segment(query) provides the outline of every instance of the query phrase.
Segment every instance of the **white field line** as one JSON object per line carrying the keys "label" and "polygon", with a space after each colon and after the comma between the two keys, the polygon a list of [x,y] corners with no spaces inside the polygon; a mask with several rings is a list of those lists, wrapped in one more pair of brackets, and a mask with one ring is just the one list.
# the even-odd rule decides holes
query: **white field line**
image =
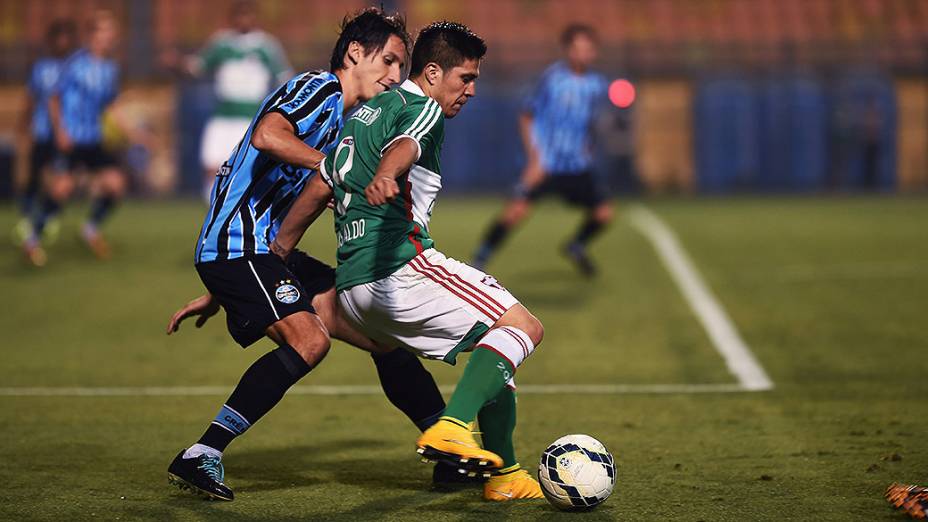
{"label": "white field line", "polygon": [[[168,386],[166,387],[0,387],[0,397],[154,397],[177,396],[227,396],[231,391],[231,387],[217,386]],[[581,385],[563,384],[533,385],[527,384],[518,386],[518,394],[523,395],[569,394],[588,395],[652,394],[738,393],[748,391],[742,384],[623,384]],[[309,385],[292,387],[287,393],[293,395],[362,396],[384,394],[379,386],[357,385]],[[439,386],[443,392],[450,393],[454,386]]]}
{"label": "white field line", "polygon": [[750,391],[770,390],[775,386],[741,337],[731,320],[706,285],[671,229],[655,214],[641,205],[636,205],[627,212],[632,223],[652,244],[689,305],[703,326],[716,349],[724,360],[729,370],[737,379],[743,389]]}

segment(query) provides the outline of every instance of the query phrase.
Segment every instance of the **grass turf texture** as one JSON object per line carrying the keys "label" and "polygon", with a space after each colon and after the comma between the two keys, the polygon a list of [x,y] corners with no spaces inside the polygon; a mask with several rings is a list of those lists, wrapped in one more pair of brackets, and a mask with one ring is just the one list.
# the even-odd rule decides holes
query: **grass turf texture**
{"label": "grass turf texture", "polygon": [[[225,397],[0,397],[0,519],[206,520],[221,516],[226,520],[468,520],[478,516],[522,520],[901,520],[881,497],[889,481],[928,482],[928,458],[924,323],[928,292],[928,206],[923,198],[658,200],[647,204],[669,224],[777,387],[771,392],[722,394],[520,395],[516,444],[521,463],[532,470],[546,445],[563,434],[579,432],[599,437],[616,456],[619,476],[613,498],[591,514],[560,514],[541,500],[500,505],[483,502],[477,489],[448,495],[428,492],[430,468],[417,462],[413,444],[418,431],[381,396],[290,396],[226,452],[227,481],[236,491],[235,503],[209,503],[169,488],[165,469],[178,450],[197,439]],[[27,268],[13,249],[0,258],[0,284],[6,308],[0,319],[3,333],[2,386],[233,386],[243,370],[270,345],[267,340],[243,352],[226,336],[222,314],[198,331],[188,322],[175,337],[162,332],[174,308],[202,291],[190,260],[203,210],[195,203],[128,203],[107,227],[116,254],[111,262],[96,263],[75,238],[80,210],[71,208],[45,270]],[[556,251],[580,220],[577,214],[555,204],[542,206],[488,269],[546,323],[546,342],[519,372],[518,384],[701,384],[735,383],[647,241],[621,217],[592,248],[603,274],[595,282],[582,279]],[[467,260],[498,200],[442,200],[432,226],[439,247],[450,256]],[[326,361],[300,384],[377,384],[375,371],[366,354],[337,343]],[[333,260],[331,225],[323,220],[302,245],[323,260]],[[453,384],[461,369],[428,362],[439,383]],[[12,207],[0,207],[0,226],[9,231],[16,219]]]}

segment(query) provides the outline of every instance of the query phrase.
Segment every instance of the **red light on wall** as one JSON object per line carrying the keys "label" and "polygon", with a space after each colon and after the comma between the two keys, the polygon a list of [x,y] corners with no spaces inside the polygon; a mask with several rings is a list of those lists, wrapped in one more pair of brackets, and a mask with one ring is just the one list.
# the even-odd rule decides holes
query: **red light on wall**
{"label": "red light on wall", "polygon": [[609,85],[608,94],[611,103],[620,108],[627,108],[631,106],[635,100],[636,96],[635,88],[631,82],[625,79],[616,79]]}

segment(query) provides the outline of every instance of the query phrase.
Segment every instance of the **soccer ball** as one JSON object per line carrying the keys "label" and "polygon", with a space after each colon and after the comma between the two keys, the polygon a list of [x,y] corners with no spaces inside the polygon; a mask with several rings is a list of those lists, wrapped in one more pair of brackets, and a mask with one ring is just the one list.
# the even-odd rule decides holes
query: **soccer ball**
{"label": "soccer ball", "polygon": [[552,443],[542,455],[538,473],[539,482],[544,495],[551,504],[560,510],[589,510],[605,501],[612,493],[615,483],[615,469],[613,457],[602,443],[590,436],[581,434],[573,434],[561,437]]}

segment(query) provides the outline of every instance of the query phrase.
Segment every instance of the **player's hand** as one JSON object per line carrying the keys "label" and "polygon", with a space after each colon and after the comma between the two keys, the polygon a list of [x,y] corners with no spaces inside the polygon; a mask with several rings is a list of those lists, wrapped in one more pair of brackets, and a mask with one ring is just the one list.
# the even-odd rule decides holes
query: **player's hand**
{"label": "player's hand", "polygon": [[365,195],[368,203],[372,205],[380,205],[392,201],[399,193],[399,188],[395,179],[387,176],[375,176],[365,189]]}
{"label": "player's hand", "polygon": [[531,190],[540,184],[545,179],[545,173],[539,160],[530,158],[523,171],[522,176],[522,185]]}
{"label": "player's hand", "polygon": [[271,252],[278,256],[285,262],[289,256],[291,251],[283,247],[275,238],[270,244],[270,248]]}
{"label": "player's hand", "polygon": [[219,303],[210,294],[206,294],[191,301],[176,312],[171,318],[166,333],[169,335],[178,330],[181,322],[190,317],[198,316],[195,325],[198,328],[202,327],[207,321],[211,317],[219,311]]}
{"label": "player's hand", "polygon": [[66,153],[71,151],[73,147],[73,143],[70,137],[66,132],[62,131],[55,134],[55,139],[56,145],[59,151]]}

